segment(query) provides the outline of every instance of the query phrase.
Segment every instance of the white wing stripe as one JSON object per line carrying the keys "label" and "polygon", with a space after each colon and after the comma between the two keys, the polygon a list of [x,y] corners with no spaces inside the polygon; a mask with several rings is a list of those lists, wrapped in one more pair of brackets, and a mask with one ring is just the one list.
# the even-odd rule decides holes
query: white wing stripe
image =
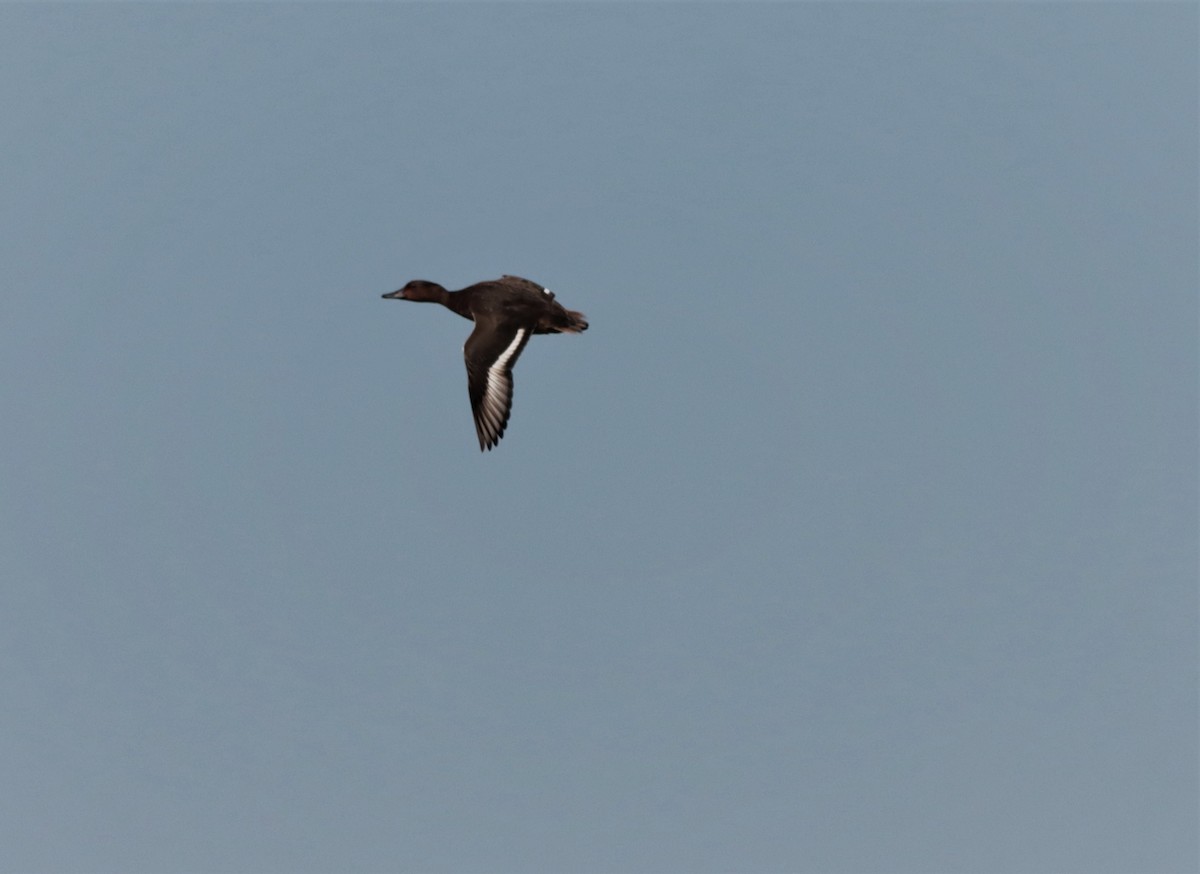
{"label": "white wing stripe", "polygon": [[519,328],[510,344],[489,368],[489,395],[491,388],[491,378],[495,376],[503,374],[510,360],[516,351],[527,332],[527,328]]}
{"label": "white wing stripe", "polygon": [[519,328],[507,348],[502,352],[488,369],[487,380],[482,406],[483,417],[493,434],[502,425],[510,394],[510,382],[506,374],[509,363],[519,348],[527,332],[527,328]]}

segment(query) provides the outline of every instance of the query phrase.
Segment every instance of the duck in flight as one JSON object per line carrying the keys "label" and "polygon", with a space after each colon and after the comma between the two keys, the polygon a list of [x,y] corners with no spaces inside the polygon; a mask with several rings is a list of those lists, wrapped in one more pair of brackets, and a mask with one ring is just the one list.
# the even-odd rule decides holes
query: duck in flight
{"label": "duck in flight", "polygon": [[464,346],[470,400],[481,451],[493,449],[503,436],[511,411],[513,387],[512,369],[532,334],[563,333],[582,333],[589,325],[582,313],[565,309],[548,289],[521,277],[505,275],[499,279],[481,282],[458,291],[450,291],[437,283],[414,279],[398,290],[382,296],[391,299],[440,303],[459,315],[474,321],[475,326]]}

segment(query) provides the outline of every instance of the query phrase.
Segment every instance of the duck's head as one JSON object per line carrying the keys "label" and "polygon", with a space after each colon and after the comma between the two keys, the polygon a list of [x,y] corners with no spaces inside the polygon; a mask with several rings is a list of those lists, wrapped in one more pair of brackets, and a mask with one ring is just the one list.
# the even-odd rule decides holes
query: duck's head
{"label": "duck's head", "polygon": [[448,293],[445,288],[436,283],[424,280],[412,280],[399,290],[382,295],[386,299],[397,299],[415,301],[443,301]]}

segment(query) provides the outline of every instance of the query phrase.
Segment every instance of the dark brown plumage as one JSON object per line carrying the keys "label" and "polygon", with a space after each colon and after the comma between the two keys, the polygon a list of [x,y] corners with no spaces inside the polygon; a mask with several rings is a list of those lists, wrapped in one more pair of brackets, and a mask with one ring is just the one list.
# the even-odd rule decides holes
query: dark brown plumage
{"label": "dark brown plumage", "polygon": [[556,301],[552,292],[527,279],[506,274],[497,280],[481,282],[458,291],[449,291],[439,284],[423,280],[413,280],[397,291],[385,294],[383,298],[440,303],[456,313],[475,322],[475,327],[464,347],[470,399],[481,451],[493,448],[503,436],[512,407],[512,369],[532,334],[561,333],[579,333],[587,329],[588,323],[582,313],[565,309]]}

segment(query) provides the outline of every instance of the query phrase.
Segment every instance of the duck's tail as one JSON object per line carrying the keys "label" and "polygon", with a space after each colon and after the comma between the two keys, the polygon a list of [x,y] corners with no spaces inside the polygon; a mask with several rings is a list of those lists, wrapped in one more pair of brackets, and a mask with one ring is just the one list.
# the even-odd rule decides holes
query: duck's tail
{"label": "duck's tail", "polygon": [[575,333],[581,333],[588,328],[588,322],[585,315],[581,312],[569,310],[564,310],[566,318],[563,324],[559,326],[560,332]]}

